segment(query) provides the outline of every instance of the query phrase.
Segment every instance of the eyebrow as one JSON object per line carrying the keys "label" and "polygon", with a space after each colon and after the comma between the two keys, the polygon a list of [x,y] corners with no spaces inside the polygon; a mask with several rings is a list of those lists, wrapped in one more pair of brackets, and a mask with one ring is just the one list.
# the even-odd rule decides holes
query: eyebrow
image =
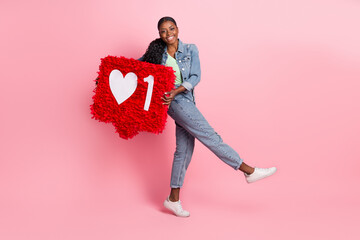
{"label": "eyebrow", "polygon": [[[170,25],[169,28],[174,27],[173,25]],[[160,28],[160,30],[166,29],[165,30],[167,29],[165,28]]]}

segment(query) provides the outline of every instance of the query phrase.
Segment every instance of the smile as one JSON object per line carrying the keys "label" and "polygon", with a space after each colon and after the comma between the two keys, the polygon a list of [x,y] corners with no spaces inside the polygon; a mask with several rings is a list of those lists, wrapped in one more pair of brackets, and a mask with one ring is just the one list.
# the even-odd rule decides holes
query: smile
{"label": "smile", "polygon": [[169,42],[170,41],[174,39],[174,36],[171,36],[166,38]]}

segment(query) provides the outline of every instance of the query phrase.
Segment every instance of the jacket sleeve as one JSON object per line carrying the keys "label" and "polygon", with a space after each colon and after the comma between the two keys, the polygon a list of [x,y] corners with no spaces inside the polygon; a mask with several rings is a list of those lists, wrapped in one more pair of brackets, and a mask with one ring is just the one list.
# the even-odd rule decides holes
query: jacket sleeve
{"label": "jacket sleeve", "polygon": [[183,79],[183,83],[181,85],[185,87],[188,91],[190,91],[200,82],[201,74],[200,61],[199,56],[199,52],[197,46],[194,44],[192,44],[191,57],[191,63],[189,73],[189,78],[187,79]]}

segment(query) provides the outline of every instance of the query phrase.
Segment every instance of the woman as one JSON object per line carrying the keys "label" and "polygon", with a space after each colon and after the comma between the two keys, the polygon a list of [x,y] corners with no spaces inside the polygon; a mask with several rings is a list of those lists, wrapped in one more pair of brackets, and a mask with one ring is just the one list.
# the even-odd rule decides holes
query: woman
{"label": "woman", "polygon": [[222,138],[217,134],[197,108],[195,104],[194,91],[194,87],[199,83],[201,75],[199,56],[196,45],[183,43],[178,37],[179,30],[174,19],[170,17],[163,17],[158,22],[159,38],[151,42],[145,53],[139,60],[156,64],[160,64],[170,66],[174,69],[176,77],[175,84],[176,88],[164,94],[163,98],[164,104],[169,105],[168,114],[175,120],[176,128],[176,148],[173,161],[172,168],[170,185],[171,189],[170,194],[164,202],[164,206],[171,211],[177,216],[187,217],[191,214],[182,208],[179,198],[180,189],[183,184],[185,173],[191,160],[194,148],[195,137],[224,162],[236,170],[239,170],[243,172],[248,183],[251,183],[269,176],[275,173],[276,169],[275,167],[265,169],[261,168],[252,167],[244,163],[236,151],[223,142]]}

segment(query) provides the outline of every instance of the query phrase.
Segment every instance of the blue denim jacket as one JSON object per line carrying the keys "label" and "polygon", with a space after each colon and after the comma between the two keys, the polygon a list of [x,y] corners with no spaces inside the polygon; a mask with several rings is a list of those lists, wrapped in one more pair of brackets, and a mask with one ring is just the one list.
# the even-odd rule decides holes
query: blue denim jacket
{"label": "blue denim jacket", "polygon": [[[182,94],[191,101],[195,101],[194,94],[194,87],[199,83],[201,76],[201,72],[199,56],[199,52],[195,44],[187,44],[183,43],[179,38],[178,50],[175,54],[175,58],[181,72],[183,82],[179,85],[175,85],[176,88],[182,85],[187,89],[180,94]],[[162,57],[162,65],[165,65],[167,60],[167,46],[165,46],[165,50]],[[144,56],[138,59],[138,60],[142,61]]]}

